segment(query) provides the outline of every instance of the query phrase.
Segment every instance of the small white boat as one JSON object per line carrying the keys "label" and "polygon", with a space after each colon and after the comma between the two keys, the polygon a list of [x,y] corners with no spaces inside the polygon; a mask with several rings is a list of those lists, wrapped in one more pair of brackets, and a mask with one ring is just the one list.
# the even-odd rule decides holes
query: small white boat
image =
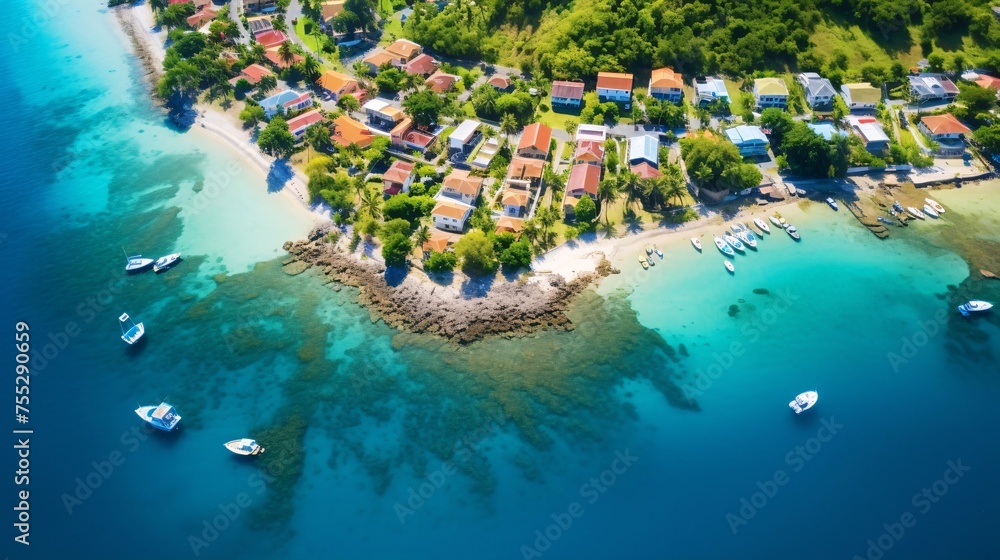
{"label": "small white boat", "polygon": [[176,264],[181,258],[181,253],[175,253],[164,256],[156,260],[153,266],[154,272],[158,273],[166,270]]}
{"label": "small white boat", "polygon": [[768,217],[769,219],[775,226],[783,228],[784,226],[783,221],[777,217],[773,215]]}
{"label": "small white boat", "polygon": [[745,252],[745,247],[741,241],[732,235],[728,234],[724,234],[723,238],[727,244],[728,244],[734,249],[741,252]]}
{"label": "small white boat", "polygon": [[743,232],[747,231],[747,229],[743,224],[737,223],[732,225],[731,224],[730,228],[734,234],[738,235]]}
{"label": "small white boat", "polygon": [[647,257],[647,262],[650,267],[655,266],[655,263],[653,257],[652,259],[652,255],[651,255]]}
{"label": "small white boat", "polygon": [[818,402],[818,393],[815,391],[809,391],[799,394],[793,401],[789,402],[789,406],[797,415],[813,407]]}
{"label": "small white boat", "polygon": [[993,308],[993,304],[989,302],[978,300],[973,300],[958,306],[958,310],[962,315],[967,317],[974,313],[986,312]]}
{"label": "small white boat", "polygon": [[730,256],[734,256],[735,252],[732,247],[727,244],[724,240],[718,237],[714,237],[714,241],[718,249],[724,254]]}
{"label": "small white boat", "polygon": [[653,253],[653,249],[652,246],[647,245],[645,248],[645,251],[647,255],[651,255]]}
{"label": "small white boat", "polygon": [[840,211],[838,205],[835,200],[831,197],[827,197],[825,201],[832,209]]}
{"label": "small white boat", "polygon": [[757,227],[760,230],[764,233],[770,234],[770,228],[767,223],[763,220],[759,218],[754,218],[753,222]]}
{"label": "small white boat", "polygon": [[923,207],[923,212],[927,215],[933,218],[937,218],[940,216],[939,215],[930,205],[926,204]]}
{"label": "small white boat", "polygon": [[235,440],[228,442],[224,444],[225,448],[238,455],[247,456],[256,455],[265,451],[255,440],[246,438]]}
{"label": "small white boat", "polygon": [[702,245],[699,239],[694,237],[690,239],[693,246],[698,252],[702,251]]}
{"label": "small white boat", "polygon": [[941,204],[934,200],[930,198],[925,198],[925,203],[930,206],[933,210],[939,214],[939,215],[945,213],[945,208]]}
{"label": "small white boat", "polygon": [[734,266],[730,261],[726,260],[725,259],[724,264],[725,268],[731,273],[735,272]]}
{"label": "small white boat", "polygon": [[789,224],[785,229],[786,233],[794,239],[798,241],[800,239],[800,235],[794,225]]}
{"label": "small white boat", "polygon": [[156,428],[165,431],[170,431],[178,424],[181,419],[172,405],[163,402],[159,405],[140,406],[135,411],[139,417]]}
{"label": "small white boat", "polygon": [[140,255],[128,256],[123,247],[123,252],[124,252],[127,260],[125,269],[127,274],[135,274],[146,270],[154,264],[154,259],[144,258]]}
{"label": "small white boat", "polygon": [[644,270],[648,270],[649,266],[649,262],[647,260],[645,256],[640,255],[639,260],[640,263]]}
{"label": "small white boat", "polygon": [[753,235],[752,232],[746,231],[741,232],[736,235],[741,241],[751,248],[757,248],[757,243],[756,239]]}
{"label": "small white boat", "polygon": [[654,253],[662,260],[664,256],[663,252],[661,250],[654,246]]}
{"label": "small white boat", "polygon": [[121,330],[122,330],[122,340],[131,345],[136,343],[144,334],[144,326],[141,322],[137,324],[131,319],[127,313],[123,313],[119,318]]}
{"label": "small white boat", "polygon": [[911,206],[906,208],[907,212],[911,214],[914,217],[922,220],[925,219],[925,215],[918,209]]}

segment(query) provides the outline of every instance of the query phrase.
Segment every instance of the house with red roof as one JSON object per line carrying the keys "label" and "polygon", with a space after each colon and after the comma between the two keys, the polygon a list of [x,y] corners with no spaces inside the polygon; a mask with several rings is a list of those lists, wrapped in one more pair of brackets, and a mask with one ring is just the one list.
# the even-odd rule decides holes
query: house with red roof
{"label": "house with red roof", "polygon": [[645,161],[631,166],[630,170],[641,179],[648,179],[661,176],[660,171]]}
{"label": "house with red roof", "polygon": [[383,175],[383,191],[386,196],[390,196],[398,194],[401,192],[408,193],[413,180],[413,174],[414,164],[400,160],[396,160]]}
{"label": "house with red roof", "polygon": [[301,140],[306,130],[310,127],[326,120],[319,110],[315,110],[307,112],[288,120],[287,123],[289,130],[297,140]]}
{"label": "house with red roof", "polygon": [[945,114],[921,117],[918,128],[938,144],[934,151],[936,155],[947,156],[956,156],[962,154],[965,150],[965,139],[972,131],[949,112]]}
{"label": "house with red roof", "polygon": [[275,67],[281,69],[288,68],[304,60],[304,57],[296,53],[293,53],[291,62],[283,60],[278,51],[280,46],[281,45],[264,50],[265,52],[264,57]]}
{"label": "house with red roof", "polygon": [[548,156],[552,134],[552,129],[546,125],[537,122],[529,125],[525,128],[520,139],[516,152],[517,156],[535,159],[545,160]]}
{"label": "house with red roof", "polygon": [[419,54],[407,63],[403,65],[402,69],[409,74],[414,75],[429,76],[439,69],[440,63],[435,59],[429,55],[425,54]]}
{"label": "house with red roof", "polygon": [[570,110],[578,110],[582,108],[582,102],[584,95],[584,82],[558,81],[554,81],[552,84],[551,97],[553,110],[559,109]]}
{"label": "house with red roof", "polygon": [[628,73],[599,72],[597,82],[597,90],[600,102],[611,101],[625,103],[629,102],[631,99],[633,83],[633,75]]}
{"label": "house with red roof", "polygon": [[468,170],[463,170],[455,169],[449,175],[445,177],[438,195],[455,199],[469,205],[473,205],[480,193],[484,179],[481,177],[472,176]]}
{"label": "house with red roof", "polygon": [[587,195],[596,201],[601,174],[601,167],[584,164],[577,164],[572,167],[566,185],[566,193],[571,196],[578,198]]}
{"label": "house with red roof", "polygon": [[287,41],[288,37],[282,31],[274,30],[272,30],[259,33],[254,36],[255,40],[266,48],[276,47]]}
{"label": "house with red roof", "polygon": [[449,249],[452,244],[452,235],[441,231],[432,231],[430,235],[430,239],[422,245],[423,258],[425,260],[430,257],[431,252],[435,252],[442,253]]}
{"label": "house with red roof", "polygon": [[392,54],[397,55],[407,61],[409,61],[423,52],[422,46],[412,41],[405,39],[398,39],[387,47],[385,50]]}
{"label": "house with red roof", "polygon": [[239,75],[229,81],[230,84],[235,86],[241,79],[244,79],[252,85],[256,85],[264,76],[273,76],[272,72],[266,68],[258,64],[251,64],[244,68]]}
{"label": "house with red roof", "polygon": [[438,70],[431,75],[425,82],[425,84],[428,88],[436,93],[446,93],[452,90],[459,79],[459,77],[455,75],[445,73]]}
{"label": "house with red roof", "polygon": [[511,81],[508,76],[499,74],[495,74],[486,82],[499,91],[507,91],[511,86]]}
{"label": "house with red roof", "polygon": [[495,233],[499,234],[507,232],[518,235],[522,232],[524,220],[508,216],[502,216],[497,220]]}
{"label": "house with red roof", "polygon": [[210,22],[218,15],[218,12],[212,9],[211,4],[207,4],[186,19],[187,24],[192,28],[197,29]]}
{"label": "house with red roof", "polygon": [[583,140],[585,141],[579,141],[574,151],[572,162],[574,164],[584,163],[600,167],[603,161],[605,151],[602,142]]}
{"label": "house with red roof", "polygon": [[529,189],[537,187],[540,183],[543,174],[544,166],[544,160],[514,156],[508,166],[507,181],[508,185],[518,188]]}
{"label": "house with red roof", "polygon": [[1000,92],[1000,78],[995,77],[982,74],[980,74],[978,78],[974,82],[981,87],[985,88],[990,89],[996,92]]}

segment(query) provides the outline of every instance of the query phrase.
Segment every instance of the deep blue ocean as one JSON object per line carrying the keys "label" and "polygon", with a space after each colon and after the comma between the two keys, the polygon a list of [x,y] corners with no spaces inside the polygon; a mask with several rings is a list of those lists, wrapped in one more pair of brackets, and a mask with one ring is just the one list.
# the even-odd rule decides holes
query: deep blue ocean
{"label": "deep blue ocean", "polygon": [[[264,177],[200,131],[175,131],[151,103],[127,41],[101,2],[13,0],[0,22],[3,180],[0,192],[0,275],[6,373],[0,494],[2,555],[14,559],[196,558],[659,559],[992,559],[1000,557],[994,530],[1000,520],[1000,329],[996,315],[967,321],[954,313],[954,303],[975,297],[1000,302],[1000,284],[969,280],[968,265],[933,237],[947,234],[946,220],[879,242],[849,216],[820,206],[788,209],[805,236],[798,245],[784,236],[764,239],[757,254],[736,258],[737,275],[727,276],[716,253],[695,254],[684,239],[663,246],[668,259],[647,273],[632,263],[572,306],[575,330],[454,347],[432,338],[403,334],[371,320],[351,289],[338,290],[310,271],[294,277],[283,273],[281,243],[308,233],[313,218],[282,193],[269,192]],[[982,185],[938,197],[995,243],[1000,237],[996,207],[997,187]],[[16,421],[14,340],[19,320],[29,325],[31,373],[27,423]],[[186,259],[167,274],[124,277],[122,249],[154,257],[180,250]],[[148,433],[132,410],[167,399],[184,418],[175,434]],[[131,349],[122,343],[116,317],[123,311],[146,323],[145,342]],[[250,435],[268,449],[252,461],[237,460],[221,444]],[[796,393],[814,388],[822,395],[814,411],[796,418],[786,406]],[[18,474],[18,453],[28,454],[27,481]]]}

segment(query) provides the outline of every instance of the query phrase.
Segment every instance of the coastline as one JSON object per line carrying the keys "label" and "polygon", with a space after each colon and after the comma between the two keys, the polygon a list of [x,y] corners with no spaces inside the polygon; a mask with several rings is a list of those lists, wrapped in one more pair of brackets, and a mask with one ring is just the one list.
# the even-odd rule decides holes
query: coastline
{"label": "coastline", "polygon": [[[269,183],[273,179],[281,182],[280,192],[298,201],[302,209],[313,219],[327,217],[310,207],[307,191],[307,178],[297,171],[275,170],[274,160],[261,152],[252,141],[249,133],[242,129],[239,122],[209,105],[200,102],[191,107],[196,114],[193,122],[199,126],[191,126],[189,130],[194,131],[200,130],[206,135],[227,145],[239,154],[242,160],[251,167],[256,168]],[[151,8],[147,2],[139,5],[124,5],[113,8],[119,26],[130,41],[144,71],[144,77],[149,80],[150,95],[155,84],[162,75],[162,67],[165,56],[165,44],[167,33],[162,30],[156,31],[155,20]]]}

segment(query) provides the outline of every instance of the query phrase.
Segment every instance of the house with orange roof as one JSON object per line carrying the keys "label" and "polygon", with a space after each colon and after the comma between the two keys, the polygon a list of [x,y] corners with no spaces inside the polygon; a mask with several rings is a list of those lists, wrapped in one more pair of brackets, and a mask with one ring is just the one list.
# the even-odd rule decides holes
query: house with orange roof
{"label": "house with orange roof", "polygon": [[239,75],[229,81],[230,85],[235,85],[239,80],[244,79],[252,85],[256,85],[264,76],[274,75],[271,71],[264,67],[258,64],[251,64],[244,68]]}
{"label": "house with orange roof", "polygon": [[978,78],[974,82],[981,87],[985,88],[990,89],[996,92],[1000,92],[1000,78],[995,77],[982,74],[980,74]]}
{"label": "house with orange roof", "polygon": [[288,129],[297,140],[301,140],[306,130],[310,127],[326,120],[319,110],[314,110],[287,120]]}
{"label": "house with orange roof", "polygon": [[602,142],[583,140],[585,141],[579,141],[574,151],[572,162],[574,164],[584,163],[600,167],[603,162],[605,151]]}
{"label": "house with orange roof", "polygon": [[949,112],[945,114],[921,117],[918,128],[938,144],[934,152],[936,155],[947,156],[957,156],[965,151],[965,139],[972,131]]}
{"label": "house with orange roof", "polygon": [[683,80],[681,74],[675,72],[672,68],[664,67],[652,71],[648,90],[651,97],[663,101],[668,101],[672,103],[680,103],[683,96]]}
{"label": "house with orange roof", "polygon": [[438,195],[451,198],[462,202],[468,205],[473,205],[481,192],[484,178],[472,176],[468,170],[462,170],[456,169],[444,178],[441,188]]}
{"label": "house with orange roof", "polygon": [[431,75],[425,82],[425,85],[432,91],[436,93],[446,93],[452,90],[459,79],[459,77],[455,75],[442,72],[438,70]]}
{"label": "house with orange roof", "polygon": [[322,90],[324,90],[333,101],[338,101],[342,96],[356,92],[359,88],[357,80],[343,73],[328,70],[323,73],[316,82]]}
{"label": "house with orange roof", "polygon": [[507,188],[502,192],[501,201],[504,216],[519,218],[527,214],[530,195],[527,191],[513,188]]}
{"label": "house with orange roof", "polygon": [[346,115],[338,116],[334,121],[335,129],[330,139],[339,146],[346,147],[351,145],[355,145],[361,148],[366,148],[371,145],[375,137],[374,133],[365,125]]}
{"label": "house with orange roof", "polygon": [[662,176],[659,170],[648,163],[648,162],[643,161],[630,167],[630,171],[642,179],[648,179]]}
{"label": "house with orange roof", "polygon": [[423,259],[425,260],[430,257],[431,252],[435,252],[442,253],[449,249],[452,243],[452,235],[441,231],[434,230],[430,232],[430,239],[422,244]]}
{"label": "house with orange roof", "polygon": [[612,101],[626,103],[630,101],[632,92],[633,82],[633,75],[629,73],[599,72],[597,80],[597,90],[600,102]]}
{"label": "house with orange roof", "polygon": [[490,85],[499,91],[507,91],[511,85],[511,81],[509,77],[505,75],[499,74],[495,74],[486,82]]}
{"label": "house with orange roof", "polygon": [[207,4],[194,14],[186,18],[186,21],[189,26],[196,29],[200,28],[202,25],[211,22],[218,14],[218,12],[212,9],[210,4]]}
{"label": "house with orange roof", "polygon": [[462,232],[465,226],[466,221],[473,211],[473,207],[446,200],[441,200],[436,204],[431,213],[436,228],[446,231]]}
{"label": "house with orange roof", "polygon": [[325,0],[320,6],[320,10],[321,20],[328,26],[332,25],[332,20],[341,14],[344,10],[346,0]]}
{"label": "house with orange roof", "polygon": [[366,102],[362,107],[367,117],[368,124],[377,128],[385,130],[392,130],[396,125],[406,117],[403,111],[382,99],[375,98]]}
{"label": "house with orange roof", "polygon": [[407,73],[412,75],[429,76],[439,69],[440,63],[435,59],[429,55],[425,54],[419,54],[407,63],[403,65],[402,69]]}
{"label": "house with orange roof", "polygon": [[578,198],[587,195],[596,201],[601,174],[601,168],[597,166],[582,164],[576,164],[571,169],[566,185],[566,193],[571,196]]}
{"label": "house with orange roof", "polygon": [[522,134],[516,151],[516,155],[521,157],[544,160],[548,157],[552,134],[552,129],[546,125],[537,122],[529,125],[525,128]]}
{"label": "house with orange roof", "polygon": [[274,30],[272,30],[259,33],[254,36],[256,42],[261,44],[266,48],[276,47],[287,41],[288,37],[282,31]]}
{"label": "house with orange roof", "polygon": [[423,53],[423,48],[418,44],[412,41],[405,39],[398,39],[386,48],[385,50],[390,53],[401,57],[406,61],[412,60],[417,56]]}
{"label": "house with orange roof", "polygon": [[273,47],[265,50],[264,57],[275,67],[281,69],[289,68],[294,65],[304,60],[304,57],[294,52],[290,62],[283,59],[278,51],[280,47]]}
{"label": "house with orange roof", "polygon": [[509,216],[502,216],[497,220],[495,233],[499,234],[507,232],[519,235],[523,229],[524,219],[516,218]]}
{"label": "house with orange roof", "polygon": [[406,59],[400,55],[383,50],[365,57],[361,60],[368,65],[370,74],[377,75],[380,69],[384,67],[389,66],[400,68],[406,63]]}
{"label": "house with orange roof", "polygon": [[391,196],[403,192],[409,192],[410,185],[412,185],[414,164],[400,160],[396,160],[383,175],[384,195]]}
{"label": "house with orange roof", "polygon": [[539,184],[543,175],[544,161],[537,159],[514,156],[508,167],[507,182],[509,186],[527,189],[537,187]]}

